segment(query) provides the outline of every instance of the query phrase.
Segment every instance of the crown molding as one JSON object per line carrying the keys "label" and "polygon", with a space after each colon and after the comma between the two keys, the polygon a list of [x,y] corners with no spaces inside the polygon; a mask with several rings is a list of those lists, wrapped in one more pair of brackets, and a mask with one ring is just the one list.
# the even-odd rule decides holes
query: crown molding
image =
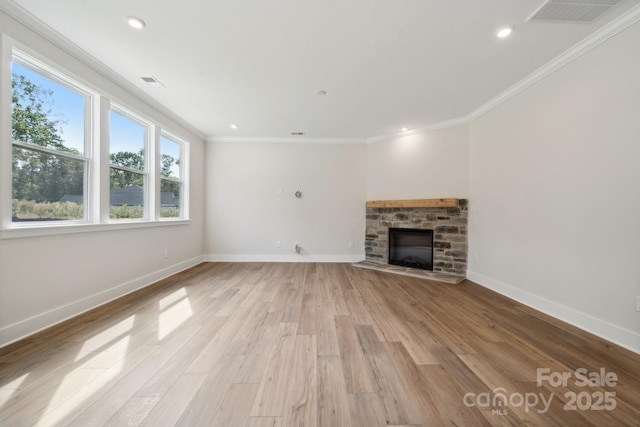
{"label": "crown molding", "polygon": [[467,115],[464,119],[469,122],[473,121],[512,97],[558,70],[617,34],[640,20],[640,3],[615,20],[606,25],[529,75],[500,94],[479,107]]}
{"label": "crown molding", "polygon": [[402,137],[430,132],[436,130],[470,123],[522,91],[538,82],[640,20],[640,3],[625,13],[552,60],[520,81],[479,107],[462,117],[436,123],[409,131],[363,138],[293,138],[253,137],[249,138],[235,137],[206,137],[202,132],[106,66],[20,7],[10,0],[0,0],[0,10],[49,41],[115,84],[128,91],[151,107],[198,137],[209,142],[293,143],[354,144],[371,143],[395,139]]}
{"label": "crown molding", "polygon": [[241,137],[208,137],[205,142],[212,143],[279,143],[312,144],[365,144],[366,140],[363,138],[317,138],[295,137],[284,137],[280,138],[272,137],[249,137],[245,138]]}
{"label": "crown molding", "polygon": [[563,67],[640,20],[640,4],[639,4],[572,47],[506,90],[463,117],[437,123],[421,128],[405,132],[378,136],[367,138],[367,143],[378,142],[416,134],[425,133],[444,128],[467,124],[480,117],[494,108]]}
{"label": "crown molding", "polygon": [[366,139],[366,143],[372,143],[395,139],[402,137],[430,132],[431,131],[452,127],[460,125],[466,124],[470,121],[466,117],[458,118],[446,121],[436,123],[423,127],[409,130],[409,131],[383,135],[371,137]]}
{"label": "crown molding", "polygon": [[148,106],[201,140],[205,140],[205,134],[139,88],[56,31],[11,0],[0,0],[0,11],[9,17],[63,51],[77,61],[88,67],[94,72],[132,95]]}

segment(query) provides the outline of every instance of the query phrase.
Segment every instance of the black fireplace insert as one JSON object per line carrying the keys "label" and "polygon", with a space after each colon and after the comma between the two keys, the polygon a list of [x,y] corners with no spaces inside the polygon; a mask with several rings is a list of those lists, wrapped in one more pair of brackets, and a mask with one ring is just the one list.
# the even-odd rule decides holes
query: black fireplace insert
{"label": "black fireplace insert", "polygon": [[389,228],[389,255],[388,260],[389,264],[417,268],[427,270],[433,270],[433,230],[394,228]]}

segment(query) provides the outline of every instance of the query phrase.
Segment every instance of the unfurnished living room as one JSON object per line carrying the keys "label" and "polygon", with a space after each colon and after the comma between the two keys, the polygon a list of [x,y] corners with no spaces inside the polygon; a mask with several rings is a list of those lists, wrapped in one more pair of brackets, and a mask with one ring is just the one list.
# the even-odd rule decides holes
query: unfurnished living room
{"label": "unfurnished living room", "polygon": [[234,0],[139,1],[0,0],[0,427],[42,426],[410,427],[425,426],[640,426],[640,0]]}

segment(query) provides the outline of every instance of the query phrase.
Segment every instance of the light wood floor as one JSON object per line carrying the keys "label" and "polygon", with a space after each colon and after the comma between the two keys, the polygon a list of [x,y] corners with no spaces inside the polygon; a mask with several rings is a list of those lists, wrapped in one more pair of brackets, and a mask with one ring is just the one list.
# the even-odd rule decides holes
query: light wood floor
{"label": "light wood floor", "polygon": [[[640,355],[634,354],[469,282],[454,285],[356,268],[346,264],[202,264],[0,351],[0,426],[253,426],[404,426],[547,425],[592,426],[640,425]],[[585,386],[575,370],[616,374],[615,385]],[[537,369],[547,369],[550,377],[569,375],[566,385],[537,381]],[[534,397],[552,401],[547,411],[541,400],[534,406]],[[565,410],[565,405],[576,405],[576,410]]]}

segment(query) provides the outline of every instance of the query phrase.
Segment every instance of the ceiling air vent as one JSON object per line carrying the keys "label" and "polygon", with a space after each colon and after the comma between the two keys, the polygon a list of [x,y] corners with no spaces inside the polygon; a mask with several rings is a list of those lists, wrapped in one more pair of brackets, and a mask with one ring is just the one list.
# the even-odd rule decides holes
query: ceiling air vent
{"label": "ceiling air vent", "polygon": [[291,135],[294,136],[302,136],[306,134],[303,132],[291,132]]}
{"label": "ceiling air vent", "polygon": [[588,23],[592,22],[597,18],[619,3],[621,0],[548,0],[526,21]]}
{"label": "ceiling air vent", "polygon": [[166,86],[160,82],[157,78],[153,77],[141,77],[141,79],[150,85],[150,86],[160,88],[165,88]]}

